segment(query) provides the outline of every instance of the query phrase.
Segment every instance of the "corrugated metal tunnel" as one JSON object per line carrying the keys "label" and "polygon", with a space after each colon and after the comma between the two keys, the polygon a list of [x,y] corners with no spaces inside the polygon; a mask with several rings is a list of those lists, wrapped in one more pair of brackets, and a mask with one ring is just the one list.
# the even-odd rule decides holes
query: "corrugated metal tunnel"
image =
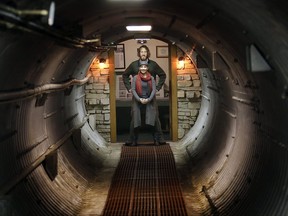
{"label": "corrugated metal tunnel", "polygon": [[[261,0],[227,1],[160,1],[156,3],[152,1],[94,1],[90,0],[76,1],[56,1],[55,21],[52,27],[38,23],[39,17],[23,16],[6,8],[25,8],[31,1],[18,1],[3,0],[0,9],[0,146],[0,213],[14,215],[76,215],[82,203],[82,196],[97,173],[110,150],[106,142],[97,131],[92,131],[88,124],[84,101],[84,85],[89,78],[88,70],[94,58],[119,42],[134,37],[125,30],[126,21],[132,18],[150,18],[153,23],[151,37],[165,41],[182,49],[192,59],[196,62],[202,82],[202,103],[198,118],[194,126],[185,137],[177,142],[178,150],[187,158],[186,165],[187,181],[191,186],[194,211],[202,215],[287,215],[288,209],[287,195],[288,169],[287,105],[288,89],[288,31],[287,2],[279,0],[271,2]],[[101,43],[97,45],[92,40],[101,35]]]}

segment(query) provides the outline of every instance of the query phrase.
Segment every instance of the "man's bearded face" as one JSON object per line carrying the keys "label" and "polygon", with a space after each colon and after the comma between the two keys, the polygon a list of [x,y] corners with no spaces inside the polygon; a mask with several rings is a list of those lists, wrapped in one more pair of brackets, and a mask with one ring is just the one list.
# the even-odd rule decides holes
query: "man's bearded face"
{"label": "man's bearded face", "polygon": [[147,50],[145,48],[141,48],[140,51],[140,58],[142,61],[147,59],[148,55],[147,57],[148,53]]}

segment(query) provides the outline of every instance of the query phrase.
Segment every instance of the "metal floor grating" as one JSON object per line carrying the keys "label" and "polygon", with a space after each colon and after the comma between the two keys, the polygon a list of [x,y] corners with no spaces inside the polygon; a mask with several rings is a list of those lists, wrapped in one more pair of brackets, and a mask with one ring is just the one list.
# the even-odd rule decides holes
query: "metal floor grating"
{"label": "metal floor grating", "polygon": [[145,145],[134,147],[123,146],[122,149],[119,163],[114,174],[103,213],[104,216],[136,216],[140,215],[159,216],[161,215],[166,216],[186,216],[187,213],[177,173],[173,153],[169,144],[160,146]]}

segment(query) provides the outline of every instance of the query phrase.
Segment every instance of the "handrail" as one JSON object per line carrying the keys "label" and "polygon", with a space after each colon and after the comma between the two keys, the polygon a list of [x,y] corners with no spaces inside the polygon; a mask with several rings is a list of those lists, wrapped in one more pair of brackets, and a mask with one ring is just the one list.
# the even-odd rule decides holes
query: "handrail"
{"label": "handrail", "polygon": [[65,32],[58,29],[49,27],[45,25],[38,24],[37,22],[29,21],[29,19],[26,19],[21,16],[26,13],[37,13],[42,15],[46,15],[47,11],[43,10],[36,10],[38,11],[33,10],[29,11],[30,10],[18,10],[9,6],[0,3],[0,24],[8,27],[9,28],[13,27],[14,28],[31,33],[33,32],[38,34],[42,34],[64,42],[77,48],[81,48],[88,47],[91,51],[100,50],[104,50],[112,48],[108,46],[101,46],[101,38],[99,34],[94,38],[88,39],[75,36],[71,36]]}
{"label": "handrail", "polygon": [[64,83],[52,84],[47,84],[31,89],[27,89],[23,90],[6,92],[1,92],[0,90],[0,104],[9,102],[17,100],[22,100],[31,97],[36,96],[41,94],[64,90],[72,86],[73,85],[82,85],[86,83],[92,75],[89,73],[83,80],[72,79]]}

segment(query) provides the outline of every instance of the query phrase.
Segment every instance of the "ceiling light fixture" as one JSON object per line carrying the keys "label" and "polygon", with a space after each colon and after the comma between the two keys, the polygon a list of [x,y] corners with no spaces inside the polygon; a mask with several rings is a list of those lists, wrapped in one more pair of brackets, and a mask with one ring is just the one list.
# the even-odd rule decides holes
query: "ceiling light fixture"
{"label": "ceiling light fixture", "polygon": [[146,41],[151,39],[149,38],[135,38],[135,40],[141,41],[145,40]]}
{"label": "ceiling light fixture", "polygon": [[148,33],[135,33],[134,35],[134,39],[138,41],[146,41],[151,39],[151,35]]}
{"label": "ceiling light fixture", "polygon": [[128,25],[130,26],[126,26],[126,29],[129,31],[151,31],[152,27],[151,25]]}
{"label": "ceiling light fixture", "polygon": [[140,44],[146,44],[147,42],[147,40],[137,40],[137,43]]}

